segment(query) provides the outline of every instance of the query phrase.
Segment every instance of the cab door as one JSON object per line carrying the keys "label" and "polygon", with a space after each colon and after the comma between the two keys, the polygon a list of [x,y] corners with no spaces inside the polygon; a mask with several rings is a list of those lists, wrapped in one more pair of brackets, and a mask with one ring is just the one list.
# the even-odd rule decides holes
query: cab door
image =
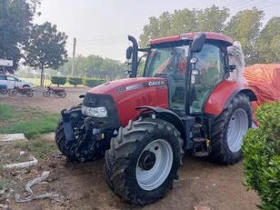
{"label": "cab door", "polygon": [[205,104],[214,88],[223,80],[225,65],[224,58],[224,54],[221,49],[221,48],[212,44],[204,43],[202,50],[198,53],[193,53],[192,57],[197,59],[197,61],[194,65],[195,70],[196,74],[192,73],[190,96],[190,113],[202,113]]}

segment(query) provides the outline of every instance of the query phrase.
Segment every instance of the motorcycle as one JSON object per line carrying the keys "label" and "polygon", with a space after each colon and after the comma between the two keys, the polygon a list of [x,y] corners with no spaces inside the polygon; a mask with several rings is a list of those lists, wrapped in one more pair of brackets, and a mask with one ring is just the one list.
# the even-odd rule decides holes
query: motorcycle
{"label": "motorcycle", "polygon": [[8,95],[11,96],[16,96],[19,92],[19,94],[28,96],[29,97],[33,97],[34,93],[33,94],[33,89],[29,87],[21,87],[23,88],[17,87],[12,88],[14,89],[9,89],[8,91]]}
{"label": "motorcycle", "polygon": [[51,87],[51,83],[47,88],[47,89],[43,91],[42,95],[45,97],[49,97],[51,94],[63,98],[66,96],[66,92],[65,89],[61,88],[57,88]]}

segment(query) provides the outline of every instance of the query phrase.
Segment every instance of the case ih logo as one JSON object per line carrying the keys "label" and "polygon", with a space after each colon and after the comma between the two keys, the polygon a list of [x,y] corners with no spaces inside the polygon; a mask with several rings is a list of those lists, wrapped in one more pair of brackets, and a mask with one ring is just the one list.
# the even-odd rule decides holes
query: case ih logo
{"label": "case ih logo", "polygon": [[124,87],[119,87],[115,90],[118,92],[122,92],[132,90],[138,89],[146,87],[161,86],[165,85],[165,81],[160,80],[158,81],[152,81],[144,83],[132,85]]}
{"label": "case ih logo", "polygon": [[161,86],[165,84],[165,81],[150,81],[149,83],[148,81],[148,86]]}

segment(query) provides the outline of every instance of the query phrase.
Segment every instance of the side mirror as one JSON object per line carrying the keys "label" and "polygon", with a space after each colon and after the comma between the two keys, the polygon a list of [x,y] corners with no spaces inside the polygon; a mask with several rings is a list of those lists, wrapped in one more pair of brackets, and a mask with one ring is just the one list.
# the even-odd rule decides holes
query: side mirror
{"label": "side mirror", "polygon": [[133,48],[132,46],[131,46],[127,48],[126,53],[126,57],[128,60],[132,58]]}
{"label": "side mirror", "polygon": [[79,98],[84,98],[86,96],[84,95],[79,95]]}
{"label": "side mirror", "polygon": [[204,33],[200,33],[196,35],[195,35],[192,45],[190,50],[192,51],[190,52],[199,52],[201,51],[204,44],[206,40],[206,35]]}
{"label": "side mirror", "polygon": [[236,69],[236,65],[232,64],[233,65],[229,65],[229,68],[230,72],[231,72]]}

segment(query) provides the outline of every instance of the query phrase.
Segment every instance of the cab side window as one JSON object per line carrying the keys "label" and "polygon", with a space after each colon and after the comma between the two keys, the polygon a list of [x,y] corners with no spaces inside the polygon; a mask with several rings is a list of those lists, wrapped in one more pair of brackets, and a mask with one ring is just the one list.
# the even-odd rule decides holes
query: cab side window
{"label": "cab side window", "polygon": [[221,49],[214,45],[209,44],[205,44],[202,49],[199,53],[195,53],[193,57],[196,57],[198,60],[196,64],[196,68],[199,73],[192,88],[193,90],[192,95],[193,93],[192,102],[191,113],[202,112],[204,105],[212,91],[216,86],[219,83],[223,80],[224,70],[224,62]]}

